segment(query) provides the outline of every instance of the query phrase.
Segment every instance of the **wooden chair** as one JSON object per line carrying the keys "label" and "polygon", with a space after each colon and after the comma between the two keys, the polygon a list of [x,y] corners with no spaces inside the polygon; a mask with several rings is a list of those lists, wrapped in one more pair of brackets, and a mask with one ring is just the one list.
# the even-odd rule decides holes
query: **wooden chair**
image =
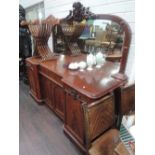
{"label": "wooden chair", "polygon": [[89,155],[130,155],[129,151],[127,149],[123,143],[123,141],[122,143],[119,137],[119,130],[115,129],[111,129],[109,130],[98,139],[92,143],[92,147],[89,150]]}
{"label": "wooden chair", "polygon": [[119,135],[119,130],[113,129],[112,129],[108,131],[100,137],[100,138],[93,142],[92,146],[89,150],[89,155],[115,155],[114,152],[114,150],[119,142],[120,142]]}
{"label": "wooden chair", "polygon": [[[105,98],[100,102],[97,103],[93,103],[89,105],[85,105],[84,107],[85,111],[84,116],[86,121],[86,125],[87,135],[86,140],[88,147],[88,154],[91,155],[129,155],[129,154],[125,147],[121,142],[119,138],[119,130],[117,129],[113,129],[112,127],[114,119],[114,96],[112,95],[110,96]],[[131,110],[134,110],[135,88],[135,84],[128,85],[128,84],[121,88],[121,102],[120,106],[121,110],[121,115],[124,115],[129,114]],[[125,151],[125,154],[120,153]],[[118,145],[117,147],[118,143],[120,143],[119,146]],[[115,152],[114,148],[116,148]]]}

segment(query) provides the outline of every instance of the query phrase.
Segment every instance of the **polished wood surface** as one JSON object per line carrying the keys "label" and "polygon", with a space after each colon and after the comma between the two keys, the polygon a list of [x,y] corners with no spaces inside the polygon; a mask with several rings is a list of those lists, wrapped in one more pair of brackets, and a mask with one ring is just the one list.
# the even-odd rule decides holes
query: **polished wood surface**
{"label": "polished wood surface", "polygon": [[[55,106],[54,110],[60,118],[64,119],[64,130],[67,135],[85,152],[87,152],[89,147],[91,146],[91,142],[96,138],[104,133],[108,129],[115,125],[115,115],[114,104],[113,100],[107,100],[103,102],[103,97],[112,92],[118,87],[122,86],[125,82],[124,79],[112,77],[119,71],[119,63],[109,62],[111,61],[106,61],[102,67],[98,69],[94,67],[92,71],[84,70],[86,71],[72,70],[68,69],[69,63],[74,62],[86,61],[86,55],[82,54],[76,57],[64,55],[60,55],[58,59],[44,61],[40,63],[40,76],[46,78],[43,80],[41,80],[45,88],[42,89],[49,98],[51,97],[56,101],[54,102]],[[85,105],[93,103],[91,104],[95,104],[92,109],[91,107]],[[55,90],[50,86],[54,84],[56,89]],[[46,85],[46,81],[50,81],[47,87]],[[87,122],[91,123],[86,128]],[[100,100],[96,104],[93,101]],[[86,115],[90,116],[89,117],[89,121],[88,120]],[[108,111],[105,113],[102,111]],[[90,134],[87,134],[89,130]]]}
{"label": "polished wood surface", "polygon": [[91,71],[86,70],[82,72],[78,70],[79,71],[73,71],[67,68],[69,64],[69,63],[74,62],[86,61],[86,55],[82,54],[80,55],[75,57],[62,55],[56,60],[50,61],[45,61],[40,64],[41,68],[43,68],[49,72],[51,71],[52,72],[61,77],[62,77],[63,84],[64,83],[70,86],[83,95],[89,97],[87,98],[95,99],[99,98],[112,91],[116,88],[122,84],[122,80],[117,79],[117,80],[110,76],[116,73],[118,73],[119,67],[119,63],[114,63],[107,61],[106,61],[102,67],[98,69],[94,67],[93,66],[93,70]]}
{"label": "polished wood surface", "polygon": [[[41,100],[49,106],[64,122],[64,131],[79,147],[83,152],[87,153],[89,148],[91,147],[91,143],[97,138],[101,136],[107,130],[115,126],[116,119],[115,114],[115,102],[114,97],[107,99],[109,94],[113,93],[114,90],[124,85],[127,79],[121,74],[116,74],[119,70],[119,62],[114,62],[106,61],[101,68],[96,68],[93,65],[93,70],[89,71],[85,69],[84,71],[76,70],[72,70],[68,69],[69,63],[74,62],[86,61],[86,55],[82,54],[77,56],[61,55],[56,59],[41,61],[37,63],[38,57],[32,64],[32,66],[37,65],[37,69],[35,73],[37,76],[39,78],[32,81],[39,81],[40,91],[40,96]],[[33,58],[27,62],[33,61]],[[31,85],[35,88],[35,86]]]}

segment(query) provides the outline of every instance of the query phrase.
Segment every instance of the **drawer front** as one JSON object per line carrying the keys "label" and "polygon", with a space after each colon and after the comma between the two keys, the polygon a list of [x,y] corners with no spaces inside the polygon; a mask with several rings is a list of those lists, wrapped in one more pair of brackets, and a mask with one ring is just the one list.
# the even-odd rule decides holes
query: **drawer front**
{"label": "drawer front", "polygon": [[76,100],[80,101],[81,103],[85,102],[90,103],[93,101],[95,101],[91,99],[86,96],[84,96],[84,95],[80,93],[76,90],[67,85],[68,84],[63,83],[63,85],[65,92],[69,94]]}
{"label": "drawer front", "polygon": [[53,72],[48,70],[49,69],[43,68],[41,65],[40,69],[39,73],[40,71],[40,75],[41,73],[44,77],[45,76],[51,80],[52,80],[56,83],[57,83],[62,86],[62,80],[61,82],[62,77],[58,75]]}

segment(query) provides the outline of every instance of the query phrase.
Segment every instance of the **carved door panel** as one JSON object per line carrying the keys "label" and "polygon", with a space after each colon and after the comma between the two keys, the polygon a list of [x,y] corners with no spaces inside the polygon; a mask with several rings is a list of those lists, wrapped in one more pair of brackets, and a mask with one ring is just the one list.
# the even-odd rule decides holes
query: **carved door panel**
{"label": "carved door panel", "polygon": [[53,83],[48,79],[42,76],[40,76],[41,85],[42,93],[42,97],[44,101],[50,108],[54,108],[53,93]]}
{"label": "carved door panel", "polygon": [[63,119],[64,119],[64,113],[65,99],[65,93],[63,88],[55,84],[54,84],[53,88],[54,87],[53,91],[54,95],[52,96],[54,96],[55,110],[59,116]]}
{"label": "carved door panel", "polygon": [[66,94],[66,98],[65,113],[65,127],[78,141],[82,144],[84,144],[84,122],[83,113],[80,101],[79,101],[69,94]]}
{"label": "carved door panel", "polygon": [[30,90],[32,94],[36,96],[36,89],[35,80],[34,73],[35,75],[34,70],[34,69],[29,63],[27,66],[27,70],[29,81]]}

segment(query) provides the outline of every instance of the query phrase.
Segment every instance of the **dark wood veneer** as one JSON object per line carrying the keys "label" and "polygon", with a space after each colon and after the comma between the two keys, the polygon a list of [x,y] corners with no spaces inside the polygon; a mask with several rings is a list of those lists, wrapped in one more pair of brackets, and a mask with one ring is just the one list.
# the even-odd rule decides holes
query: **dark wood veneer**
{"label": "dark wood veneer", "polygon": [[41,91],[40,94],[41,99],[64,121],[64,130],[67,135],[86,153],[91,145],[92,141],[102,134],[108,129],[115,125],[115,114],[113,96],[107,97],[111,93],[117,88],[123,86],[126,80],[119,78],[113,77],[113,71],[118,71],[119,63],[115,63],[107,61],[100,69],[95,69],[95,67],[93,71],[87,71],[83,72],[77,71],[72,71],[67,68],[68,63],[75,61],[78,62],[85,60],[86,57],[83,53],[79,56],[74,57],[70,56],[59,56],[58,59],[42,61],[38,66],[36,72],[39,79],[33,80],[39,82]]}

